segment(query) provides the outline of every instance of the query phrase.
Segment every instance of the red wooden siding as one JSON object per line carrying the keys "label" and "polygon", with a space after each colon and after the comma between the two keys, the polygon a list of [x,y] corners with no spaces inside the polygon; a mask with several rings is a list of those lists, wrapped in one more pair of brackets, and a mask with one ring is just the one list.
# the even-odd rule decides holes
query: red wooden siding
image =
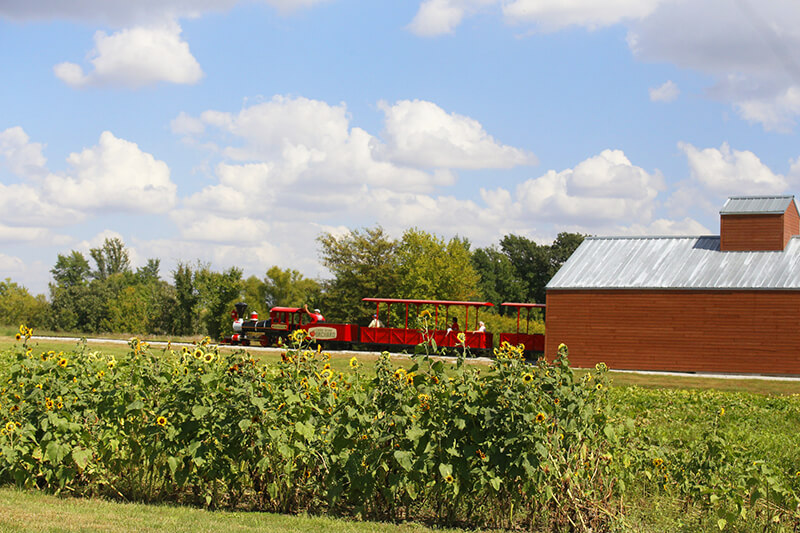
{"label": "red wooden siding", "polygon": [[783,374],[800,374],[800,291],[774,291],[600,290],[590,291],[568,290],[550,290],[547,294],[546,339],[545,354],[549,360],[553,358],[560,343],[568,345],[571,365],[579,367],[591,367],[602,360],[613,369]]}
{"label": "red wooden siding", "polygon": [[739,214],[735,215],[721,215],[720,220],[720,251],[747,251],[784,250],[784,226],[783,221],[784,215],[776,214]]}
{"label": "red wooden siding", "polygon": [[794,202],[791,202],[783,216],[783,239],[784,249],[791,237],[800,234],[800,214],[799,216]]}

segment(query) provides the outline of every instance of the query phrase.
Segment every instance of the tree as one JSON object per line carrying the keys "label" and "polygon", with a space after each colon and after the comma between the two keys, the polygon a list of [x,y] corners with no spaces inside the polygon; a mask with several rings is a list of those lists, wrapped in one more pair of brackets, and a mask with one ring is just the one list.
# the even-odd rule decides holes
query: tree
{"label": "tree", "polygon": [[97,279],[103,280],[114,274],[130,272],[130,264],[129,253],[124,244],[120,239],[115,237],[110,239],[106,238],[101,248],[92,248],[89,253],[97,265],[97,270],[93,272],[93,276]]}
{"label": "tree", "polygon": [[283,270],[276,266],[272,266],[266,273],[263,286],[264,301],[268,309],[277,306],[284,306],[299,307],[307,303],[319,302],[321,291],[320,284],[315,280],[306,278],[298,271],[288,268]]}
{"label": "tree", "polygon": [[412,227],[403,234],[397,253],[397,270],[399,281],[395,297],[406,298],[450,300],[472,300],[479,296],[478,284],[479,277],[472,264],[469,243],[465,240],[455,237],[446,242],[442,238]]}
{"label": "tree", "polygon": [[44,295],[33,296],[26,288],[7,278],[0,282],[0,324],[13,325],[25,324],[30,327],[42,327],[49,312],[49,307]]}
{"label": "tree", "polygon": [[324,283],[323,312],[329,321],[363,321],[372,314],[372,307],[363,303],[361,299],[365,297],[385,297],[395,294],[398,281],[396,257],[397,241],[389,237],[380,226],[362,230],[354,230],[344,236],[335,236],[329,233],[317,238],[321,248],[321,260],[334,277]]}
{"label": "tree", "polygon": [[507,309],[498,305],[503,302],[515,302],[525,300],[526,296],[525,285],[516,275],[514,268],[508,256],[496,247],[478,248],[473,252],[472,259],[473,266],[480,277],[479,288],[483,300],[492,302],[497,306],[497,310],[502,316]]}
{"label": "tree", "polygon": [[223,331],[230,327],[230,310],[240,297],[242,288],[242,269],[232,267],[221,273],[212,271],[207,265],[197,270],[195,276],[200,314],[200,320],[205,326],[207,335],[213,339],[219,339]]}
{"label": "tree", "polygon": [[84,256],[79,252],[74,250],[68,255],[58,254],[56,263],[50,271],[57,286],[64,287],[88,284],[90,277],[90,265]]}
{"label": "tree", "polygon": [[507,235],[500,241],[501,248],[508,257],[518,278],[522,280],[525,285],[525,300],[531,302],[544,302],[546,297],[546,285],[583,240],[585,236],[577,234],[561,232],[552,245],[539,245],[527,238],[513,235]]}
{"label": "tree", "polygon": [[175,307],[173,311],[176,321],[175,334],[187,336],[196,333],[198,321],[197,310],[199,298],[195,282],[195,274],[191,266],[180,261],[172,273],[175,292]]}

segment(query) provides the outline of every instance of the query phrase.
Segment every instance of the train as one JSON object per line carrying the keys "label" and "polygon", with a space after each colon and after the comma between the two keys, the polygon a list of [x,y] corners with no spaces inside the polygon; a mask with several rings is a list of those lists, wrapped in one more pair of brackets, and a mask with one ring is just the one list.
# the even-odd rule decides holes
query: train
{"label": "train", "polygon": [[[494,345],[494,333],[483,330],[479,315],[480,310],[495,306],[490,302],[380,298],[362,298],[364,302],[375,304],[376,308],[370,327],[355,324],[326,322],[318,310],[309,311],[307,307],[271,307],[268,318],[260,320],[256,312],[247,313],[247,303],[237,303],[231,313],[233,333],[222,339],[222,344],[249,346],[258,345],[265,347],[284,345],[291,333],[297,330],[305,330],[309,338],[326,349],[335,350],[360,349],[374,351],[410,351],[423,342],[432,339],[437,347],[453,349],[465,346],[475,355],[491,355]],[[545,308],[545,304],[505,302],[500,305],[517,310],[517,326],[515,332],[499,333],[499,343],[507,342],[515,346],[522,345],[526,357],[535,358],[544,352],[545,335],[529,332],[531,310]],[[465,323],[462,331],[450,311],[451,307],[464,308]],[[527,312],[525,332],[521,331],[523,310]],[[425,317],[426,328],[419,328],[418,316]],[[400,306],[402,312],[391,315],[391,306]],[[473,315],[475,327],[470,329],[470,310],[474,310]],[[396,322],[400,315],[400,323],[390,324],[389,316]],[[386,318],[386,325],[381,320],[382,316]]]}

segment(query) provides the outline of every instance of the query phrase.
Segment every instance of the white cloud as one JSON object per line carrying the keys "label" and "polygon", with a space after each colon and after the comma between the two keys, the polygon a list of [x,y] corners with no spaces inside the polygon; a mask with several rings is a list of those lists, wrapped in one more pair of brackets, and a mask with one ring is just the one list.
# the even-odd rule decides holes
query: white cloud
{"label": "white cloud", "polygon": [[533,24],[545,31],[554,31],[570,26],[579,26],[591,29],[612,25],[628,19],[637,19],[645,17],[651,13],[662,0],[611,0],[600,2],[593,0],[513,0],[503,5],[503,11],[508,21],[516,23],[528,23]]}
{"label": "white cloud", "polygon": [[[39,0],[35,1],[0,1],[0,16],[16,20],[43,20],[66,19],[106,23],[118,26],[125,26],[133,24],[145,24],[186,17],[198,17],[206,13],[225,11],[242,2],[242,0],[89,0],[74,1],[53,0]],[[288,12],[322,3],[329,0],[260,0],[261,3],[271,6],[282,12]]]}
{"label": "white cloud", "polygon": [[31,143],[29,138],[22,128],[17,126],[9,128],[4,131],[0,132],[0,159],[4,159],[6,165],[10,171],[20,177],[29,178],[35,178],[43,176],[46,172],[45,168],[46,160],[42,152],[44,146],[39,143]]}
{"label": "white cloud", "polygon": [[193,117],[182,111],[178,116],[170,122],[171,131],[176,134],[183,135],[197,135],[201,134],[206,130],[202,120]]}
{"label": "white cloud", "polygon": [[181,28],[177,23],[173,22],[153,27],[137,27],[126,29],[110,35],[99,30],[95,35],[95,48],[90,55],[93,70],[86,75],[78,64],[70,63],[60,63],[53,68],[56,76],[72,87],[98,86],[118,86],[135,88],[156,83],[161,81],[182,84],[193,84],[200,80],[203,74],[199,64],[190,52],[188,44],[180,38]]}
{"label": "white cloud", "polygon": [[800,113],[800,63],[795,52],[800,46],[800,7],[795,0],[773,0],[769,2],[752,3],[747,1],[705,0],[699,1],[673,0],[663,2],[652,14],[631,24],[628,39],[631,50],[637,58],[647,61],[671,63],[681,68],[693,69],[711,76],[717,83],[708,92],[713,97],[732,104],[746,120],[762,123],[766,129],[786,130],[794,124],[794,120]]}
{"label": "white cloud", "polygon": [[662,218],[655,220],[649,224],[645,225],[637,224],[621,228],[620,235],[641,235],[664,236],[671,235],[698,236],[715,234],[716,232],[708,229],[704,225],[690,217],[686,217],[680,220],[671,220]]}
{"label": "white cloud", "polygon": [[170,179],[170,172],[166,163],[155,159],[151,154],[141,151],[137,144],[118,138],[108,131],[101,133],[98,145],[70,155],[67,160],[73,168],[73,176],[48,175],[44,183],[45,195],[51,202],[77,209],[83,209],[107,212],[117,210],[144,213],[162,213],[172,208],[176,200],[176,186]]}
{"label": "white cloud", "polygon": [[671,102],[677,99],[680,92],[678,86],[670,80],[669,80],[657,88],[650,88],[649,90],[650,100],[654,102]]}
{"label": "white cloud", "polygon": [[471,15],[482,7],[497,3],[497,0],[425,0],[421,4],[417,13],[407,29],[420,36],[434,36],[443,34],[452,33],[466,15]]}
{"label": "white cloud", "polygon": [[524,150],[500,144],[487,133],[477,120],[454,113],[448,113],[434,103],[420,100],[402,100],[391,106],[384,102],[379,103],[379,108],[385,113],[385,157],[394,162],[416,167],[438,167],[476,169],[483,168],[509,168],[520,165],[536,164],[536,159],[534,155]]}
{"label": "white cloud", "polygon": [[775,173],[761,161],[753,152],[733,150],[727,143],[723,143],[719,149],[713,148],[699,149],[690,144],[682,142],[677,145],[686,155],[692,178],[705,189],[721,197],[746,194],[780,194],[788,189],[789,183],[785,177]]}

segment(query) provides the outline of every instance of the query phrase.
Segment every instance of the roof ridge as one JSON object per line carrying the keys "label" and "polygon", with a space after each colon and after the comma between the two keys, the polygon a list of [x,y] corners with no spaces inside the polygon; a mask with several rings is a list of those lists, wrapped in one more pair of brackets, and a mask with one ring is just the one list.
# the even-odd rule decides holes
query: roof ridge
{"label": "roof ridge", "polygon": [[721,235],[647,235],[627,236],[622,235],[618,236],[589,236],[584,239],[589,240],[634,240],[657,239],[689,239],[712,238],[719,239]]}

